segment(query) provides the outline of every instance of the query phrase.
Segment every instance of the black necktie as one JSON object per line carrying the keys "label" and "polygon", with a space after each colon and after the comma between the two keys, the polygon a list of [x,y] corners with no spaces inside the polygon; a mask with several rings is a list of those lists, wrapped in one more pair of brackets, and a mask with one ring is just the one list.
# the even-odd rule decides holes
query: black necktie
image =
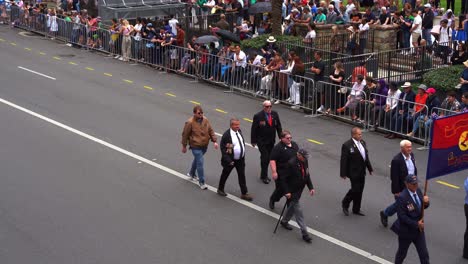
{"label": "black necktie", "polygon": [[243,156],[244,148],[243,150],[243,145],[238,134],[238,132],[236,132],[236,136],[238,140],[240,147],[241,151],[240,154],[240,158],[239,158],[240,160]]}

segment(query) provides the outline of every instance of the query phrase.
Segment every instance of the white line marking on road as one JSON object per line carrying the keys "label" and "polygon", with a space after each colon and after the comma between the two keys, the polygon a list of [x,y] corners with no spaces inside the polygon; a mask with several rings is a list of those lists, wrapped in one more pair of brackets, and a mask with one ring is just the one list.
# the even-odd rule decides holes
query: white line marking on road
{"label": "white line marking on road", "polygon": [[[167,167],[124,149],[78,130],[64,124],[42,115],[8,101],[4,99],[0,98],[0,103],[4,103],[4,104],[21,111],[73,133],[123,154],[154,167],[194,184],[197,184],[190,179],[185,175]],[[308,227],[307,229],[309,233],[357,254],[381,264],[389,264],[393,263],[354,246]],[[228,194],[227,198],[238,203],[276,219],[278,219],[279,215],[273,212],[249,202],[242,200],[235,196]],[[217,192],[217,188],[208,185],[208,189],[213,192]],[[289,221],[292,225],[298,227],[297,223],[293,221]],[[215,134],[219,135],[221,134],[217,133]]]}
{"label": "white line marking on road", "polygon": [[40,73],[26,68],[19,66],[18,67],[18,68],[32,73],[39,75],[43,77],[50,78],[48,79],[56,80],[56,78]]}

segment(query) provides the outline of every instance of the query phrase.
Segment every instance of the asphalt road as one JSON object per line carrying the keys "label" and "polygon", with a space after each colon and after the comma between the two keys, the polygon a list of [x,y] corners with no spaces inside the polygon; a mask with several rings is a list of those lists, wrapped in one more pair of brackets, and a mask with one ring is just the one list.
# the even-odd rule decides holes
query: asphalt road
{"label": "asphalt road", "polygon": [[[3,135],[0,140],[1,181],[0,188],[0,263],[245,263],[385,263],[392,262],[397,246],[397,236],[380,225],[378,212],[391,202],[389,171],[390,160],[399,150],[399,140],[388,140],[376,133],[364,133],[376,174],[367,178],[362,208],[368,216],[343,216],[340,202],[350,183],[339,178],[339,157],[341,144],[349,138],[350,125],[320,117],[308,117],[282,106],[274,106],[280,114],[284,128],[291,129],[294,140],[311,151],[310,164],[317,195],[311,198],[304,195],[302,201],[306,219],[314,238],[312,245],[303,244],[297,229],[290,233],[281,228],[275,236],[272,232],[282,201],[272,213],[266,207],[273,185],[265,185],[259,181],[259,155],[257,149],[247,148],[247,184],[254,197],[253,203],[246,203],[236,198],[240,194],[235,172],[231,176],[226,187],[231,199],[218,197],[213,191],[203,191],[183,178],[193,156],[180,153],[180,136],[183,123],[190,115],[194,103],[200,103],[216,131],[221,134],[228,128],[230,116],[239,117],[247,140],[250,136],[250,118],[261,109],[261,101],[236,94],[224,93],[223,89],[184,77],[159,72],[141,65],[128,65],[102,55],[76,49],[39,37],[24,36],[4,26],[0,28],[0,98],[51,119],[44,120],[1,102],[0,107]],[[463,211],[463,180],[467,173],[459,173],[428,182],[431,206],[426,213],[426,235],[432,263],[464,263],[461,254],[465,221]],[[205,157],[205,170],[208,185],[216,187],[221,173],[220,153],[211,147]],[[415,150],[420,179],[425,175],[427,152]],[[419,263],[413,246],[406,263]],[[438,180],[454,185],[450,187],[436,182]],[[70,131],[66,125],[79,131]]]}

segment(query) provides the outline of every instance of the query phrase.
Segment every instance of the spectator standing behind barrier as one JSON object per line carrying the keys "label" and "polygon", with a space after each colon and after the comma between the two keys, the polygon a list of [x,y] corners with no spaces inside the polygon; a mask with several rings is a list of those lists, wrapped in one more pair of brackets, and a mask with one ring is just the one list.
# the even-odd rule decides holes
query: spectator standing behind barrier
{"label": "spectator standing behind barrier", "polygon": [[361,202],[365,183],[366,167],[370,175],[372,175],[373,169],[370,161],[368,152],[365,141],[362,140],[362,130],[357,127],[353,127],[351,131],[351,139],[342,144],[340,163],[340,177],[344,179],[349,178],[351,184],[351,188],[342,200],[342,211],[347,217],[349,214],[349,207],[351,202],[353,203],[352,214],[363,216],[365,215],[361,210]]}
{"label": "spectator standing behind barrier", "polygon": [[248,201],[253,201],[252,196],[248,192],[245,175],[245,155],[246,151],[244,138],[240,129],[240,121],[236,118],[230,118],[230,129],[226,130],[222,137],[220,142],[221,158],[221,164],[223,168],[218,187],[217,193],[221,196],[228,196],[224,191],[225,184],[233,168],[236,168],[239,183],[241,191],[241,199]]}
{"label": "spectator standing behind barrier", "polygon": [[121,60],[125,62],[128,62],[131,55],[131,35],[133,31],[133,28],[125,18],[122,22],[122,26],[120,29],[120,33],[123,37],[122,42],[122,57],[118,60]]}
{"label": "spectator standing behind barrier", "polygon": [[460,65],[468,59],[468,54],[466,50],[466,46],[464,43],[460,42],[458,43],[458,47],[457,49],[451,57],[451,61],[452,65]]}
{"label": "spectator standing behind barrier", "polygon": [[460,79],[461,88],[460,89],[461,93],[463,94],[466,92],[468,92],[468,60],[467,60],[463,62],[464,68],[464,69],[461,74]]}
{"label": "spectator standing behind barrier", "polygon": [[463,258],[468,259],[468,177],[467,177],[464,182],[465,194],[464,208],[466,225],[465,229],[464,238],[463,254]]}
{"label": "spectator standing behind barrier", "polygon": [[364,18],[363,17],[362,22],[359,26],[359,52],[360,54],[364,54],[366,49],[368,36],[369,28],[369,18]]}
{"label": "spectator standing behind barrier", "polygon": [[405,180],[405,184],[406,186],[397,199],[397,209],[398,219],[394,223],[391,228],[398,236],[398,249],[395,258],[395,264],[402,264],[407,254],[408,249],[412,242],[415,245],[421,264],[429,264],[429,256],[426,244],[423,215],[422,210],[429,207],[429,196],[423,196],[422,192],[418,187],[418,181],[416,175],[408,175]]}
{"label": "spectator standing behind barrier", "polygon": [[292,83],[291,87],[290,88],[290,101],[293,105],[290,107],[293,109],[300,109],[301,101],[301,94],[300,83],[304,80],[303,77],[305,73],[305,66],[303,62],[301,61],[300,57],[296,54],[294,58],[295,63],[291,73]]}
{"label": "spectator standing behind barrier", "polygon": [[275,202],[278,202],[285,193],[282,187],[285,180],[289,173],[288,162],[291,158],[295,157],[297,152],[299,149],[297,143],[292,140],[292,137],[290,132],[286,130],[283,130],[280,135],[280,142],[276,144],[271,152],[270,159],[270,165],[272,173],[272,177],[275,182],[275,189],[270,197],[269,204],[269,208],[273,210]]}
{"label": "spectator standing behind barrier", "polygon": [[405,188],[405,178],[409,175],[417,175],[418,174],[414,155],[412,151],[412,143],[408,140],[401,140],[400,143],[400,152],[394,156],[391,162],[390,170],[391,186],[391,191],[394,197],[395,201],[382,211],[380,211],[380,216],[381,222],[384,227],[388,227],[388,217],[393,216],[397,211],[398,203],[397,205],[397,200],[400,194]]}
{"label": "spectator standing behind barrier", "polygon": [[440,21],[441,25],[439,31],[439,49],[437,53],[441,57],[444,64],[447,64],[447,60],[450,53],[449,50],[450,45],[451,47],[452,35],[452,29],[448,26],[448,22],[446,18]]}
{"label": "spectator standing behind barrier", "polygon": [[196,105],[193,109],[193,116],[186,121],[183,129],[181,142],[182,146],[182,153],[187,153],[187,144],[188,144],[194,157],[190,170],[187,174],[192,180],[196,180],[196,174],[198,174],[199,185],[202,190],[206,190],[207,188],[204,175],[204,159],[203,157],[206,152],[210,139],[214,144],[214,148],[218,149],[217,139],[214,131],[208,119],[203,116],[203,111],[200,105]]}
{"label": "spectator standing behind barrier", "polygon": [[308,234],[307,227],[304,221],[303,213],[299,203],[304,187],[307,185],[311,197],[315,194],[315,190],[310,178],[308,162],[308,151],[301,149],[297,152],[296,156],[291,158],[288,162],[289,173],[286,176],[285,180],[281,182],[287,201],[288,208],[281,222],[282,227],[288,230],[292,230],[292,227],[288,223],[291,218],[294,215],[301,230],[303,240],[308,243],[311,243],[312,239]]}
{"label": "spectator standing behind barrier", "polygon": [[461,104],[460,103],[456,98],[456,92],[452,90],[452,91],[447,92],[447,96],[441,104],[441,108],[447,111],[442,111],[439,115],[440,117],[445,116],[453,115],[455,111],[456,112],[460,112],[461,108]]}
{"label": "spectator standing behind barrier", "polygon": [[[318,83],[322,81],[323,81],[324,78],[325,64],[322,59],[322,53],[319,51],[315,51],[314,56],[315,62],[314,60],[313,65],[310,70],[314,75],[313,80],[314,80],[318,95],[318,98],[320,106],[317,110],[317,112],[323,112],[326,110],[324,106],[325,101],[324,88]],[[305,104],[308,100],[307,96],[308,98],[309,91],[305,88],[303,101]]]}
{"label": "spectator standing behind barrier", "polygon": [[416,53],[418,52],[417,48],[419,45],[418,40],[422,33],[422,19],[417,9],[413,9],[411,13],[414,18],[413,24],[410,30],[412,39],[412,44],[415,49],[413,52]]}
{"label": "spectator standing behind barrier", "polygon": [[426,40],[428,48],[432,46],[432,38],[431,31],[433,27],[434,14],[430,3],[428,3],[424,5],[424,11],[422,19],[422,38]]}
{"label": "spectator standing behind barrier", "polygon": [[462,101],[461,108],[461,112],[468,112],[468,92],[466,92],[462,94]]}
{"label": "spectator standing behind barrier", "polygon": [[277,134],[279,138],[282,132],[282,128],[279,116],[277,112],[272,110],[272,105],[271,101],[267,100],[263,102],[263,110],[259,112],[254,115],[252,124],[251,129],[251,143],[253,147],[257,146],[259,150],[260,154],[260,160],[261,170],[260,179],[263,183],[267,184],[271,181],[268,175],[268,166],[270,162],[270,158],[271,152],[274,147],[276,134]]}
{"label": "spectator standing behind barrier", "polygon": [[334,63],[334,70],[329,77],[332,83],[330,86],[325,88],[325,102],[326,114],[334,113],[339,106],[343,104],[344,100],[344,96],[346,95],[347,89],[343,93],[341,89],[345,78],[345,74],[344,69],[342,62],[339,61]]}

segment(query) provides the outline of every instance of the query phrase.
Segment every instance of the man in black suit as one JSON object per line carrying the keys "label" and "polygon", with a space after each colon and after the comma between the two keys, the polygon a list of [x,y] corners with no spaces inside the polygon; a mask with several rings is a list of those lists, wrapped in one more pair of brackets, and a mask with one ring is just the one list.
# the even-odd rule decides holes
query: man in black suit
{"label": "man in black suit", "polygon": [[409,175],[417,175],[417,169],[414,156],[412,152],[412,143],[408,140],[401,140],[400,145],[401,152],[394,156],[391,162],[391,191],[395,198],[395,202],[390,205],[384,210],[380,212],[381,223],[386,228],[388,224],[388,217],[394,215],[397,211],[397,203],[396,201],[401,192],[406,188],[405,183],[405,178]]}
{"label": "man in black suit", "polygon": [[402,264],[406,256],[409,247],[413,242],[415,246],[420,259],[420,263],[425,264],[429,264],[429,256],[426,244],[424,229],[424,223],[422,211],[423,206],[425,208],[429,207],[429,196],[424,196],[418,186],[418,181],[416,176],[411,174],[406,177],[406,188],[399,194],[397,201],[397,212],[398,218],[394,223],[391,228],[398,236],[398,249],[395,258],[395,264]]}
{"label": "man in black suit", "polygon": [[224,191],[225,184],[233,168],[236,168],[239,183],[241,191],[241,199],[249,201],[253,200],[252,196],[248,194],[245,175],[245,151],[246,151],[244,138],[240,129],[240,121],[236,118],[230,118],[230,128],[223,134],[220,145],[221,153],[222,155],[221,162],[223,169],[218,187],[217,193],[222,196],[228,196]]}
{"label": "man in black suit", "polygon": [[340,176],[344,179],[349,178],[351,183],[351,188],[342,200],[342,208],[343,212],[346,216],[350,215],[348,209],[352,201],[353,203],[352,213],[357,215],[364,216],[364,213],[360,210],[361,206],[362,195],[364,188],[366,171],[366,167],[372,176],[373,169],[370,161],[366,144],[362,139],[362,130],[357,127],[352,127],[351,134],[352,138],[344,143],[341,150],[340,171]]}
{"label": "man in black suit", "polygon": [[253,147],[258,146],[259,152],[260,150],[261,174],[260,178],[266,185],[271,181],[268,175],[268,167],[270,160],[270,155],[275,143],[275,139],[276,135],[280,136],[282,129],[281,124],[278,113],[276,111],[272,111],[272,105],[271,101],[267,100],[263,102],[263,110],[254,115],[251,130],[251,143]]}
{"label": "man in black suit", "polygon": [[300,149],[297,153],[295,157],[293,157],[288,161],[289,173],[284,181],[281,182],[285,195],[288,200],[287,203],[288,207],[281,222],[282,227],[288,230],[292,230],[292,227],[288,223],[291,218],[294,215],[301,230],[303,240],[308,243],[311,243],[312,239],[308,234],[307,227],[305,223],[303,213],[299,201],[306,184],[312,197],[315,193],[314,187],[311,181],[308,164],[308,152],[304,149]]}

